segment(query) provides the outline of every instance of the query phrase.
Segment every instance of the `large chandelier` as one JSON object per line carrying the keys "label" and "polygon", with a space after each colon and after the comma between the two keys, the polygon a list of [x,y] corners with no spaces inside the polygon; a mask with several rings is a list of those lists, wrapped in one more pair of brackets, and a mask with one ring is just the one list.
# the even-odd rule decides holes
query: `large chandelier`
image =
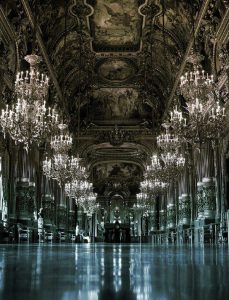
{"label": "large chandelier", "polygon": [[26,148],[32,143],[34,142],[39,144],[45,140],[51,133],[57,131],[58,121],[58,115],[55,110],[50,108],[46,110],[46,104],[45,100],[41,103],[36,102],[32,104],[28,104],[25,99],[18,99],[16,105],[12,105],[11,109],[7,104],[5,110],[3,109],[1,113],[0,119],[0,123],[2,127],[4,135],[9,134],[13,140],[17,143],[23,143]]}
{"label": "large chandelier", "polygon": [[37,69],[37,65],[41,60],[39,56],[35,55],[29,55],[24,58],[30,63],[30,71],[23,72],[19,72],[16,77],[15,86],[15,94],[17,98],[17,102],[10,107],[7,105],[5,109],[2,110],[0,118],[0,123],[3,129],[4,134],[8,133],[16,143],[23,143],[27,149],[32,142],[38,143],[38,144],[42,142],[57,129],[58,119],[58,115],[54,109],[48,108],[47,109],[45,100],[48,92],[49,80],[47,76],[38,72]]}
{"label": "large chandelier", "polygon": [[72,156],[70,157],[66,154],[54,154],[52,158],[46,158],[43,162],[43,173],[48,177],[58,181],[58,182],[61,186],[66,182],[70,182],[75,179],[80,179],[85,177],[86,179],[87,175],[85,167],[81,166],[80,165],[80,159]]}
{"label": "large chandelier", "polygon": [[85,179],[76,180],[78,179],[74,180],[65,184],[65,191],[66,195],[70,197],[75,199],[78,204],[82,202],[80,201],[85,201],[82,199],[84,199],[92,192],[93,188],[92,183],[91,183]]}
{"label": "large chandelier", "polygon": [[41,60],[41,57],[34,54],[30,54],[32,55],[28,55],[24,58],[30,65],[30,70],[18,72],[16,76],[15,87],[15,92],[17,97],[21,99],[23,99],[27,101],[27,103],[32,103],[36,101],[44,102],[42,101],[47,97],[49,85],[49,80],[48,76],[44,74],[39,72],[37,67]]}
{"label": "large chandelier", "polygon": [[205,142],[208,140],[214,140],[219,138],[226,134],[228,129],[228,125],[226,119],[225,109],[224,105],[220,103],[219,99],[211,103],[203,105],[197,97],[195,101],[196,102],[187,104],[187,118],[184,117],[182,111],[178,111],[177,106],[170,114],[170,125],[174,130],[181,140],[185,140],[187,142],[196,143]]}
{"label": "large chandelier", "polygon": [[181,81],[180,86],[181,94],[187,99],[185,100],[191,101],[197,97],[207,101],[209,98],[214,89],[214,80],[213,75],[208,75],[201,67],[200,63],[203,58],[202,56],[198,54],[193,52],[193,50],[192,50],[190,55],[188,56],[187,61],[193,64],[193,70],[189,72],[187,72],[183,75],[181,77]]}

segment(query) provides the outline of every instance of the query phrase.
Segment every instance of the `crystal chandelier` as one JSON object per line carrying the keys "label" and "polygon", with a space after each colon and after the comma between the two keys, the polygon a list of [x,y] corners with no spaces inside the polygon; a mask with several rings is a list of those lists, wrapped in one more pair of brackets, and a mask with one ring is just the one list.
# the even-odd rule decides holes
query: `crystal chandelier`
{"label": "crystal chandelier", "polygon": [[23,99],[18,99],[16,105],[12,105],[11,110],[7,104],[6,109],[2,109],[0,118],[0,122],[4,135],[9,134],[13,140],[17,143],[24,143],[26,148],[32,143],[34,142],[39,144],[44,141],[51,133],[57,131],[58,121],[58,115],[55,110],[50,108],[46,109],[46,104],[45,100],[40,106],[40,103],[29,104]]}
{"label": "crystal chandelier", "polygon": [[39,73],[38,69],[37,67],[41,60],[41,57],[38,56],[34,54],[30,54],[32,55],[28,55],[24,58],[30,65],[30,70],[18,72],[16,76],[15,87],[15,92],[17,97],[21,99],[23,99],[27,101],[27,103],[32,103],[36,101],[41,102],[47,97],[49,85],[49,79],[47,75]]}
{"label": "crystal chandelier", "polygon": [[100,205],[96,202],[97,196],[97,194],[92,192],[90,192],[86,198],[85,196],[85,200],[81,203],[81,207],[82,206],[84,211],[88,216],[92,216],[92,214],[96,212],[98,210],[99,206]]}
{"label": "crystal chandelier", "polygon": [[142,182],[141,181],[140,188],[141,192],[146,194],[152,199],[159,194],[164,193],[167,189],[169,185],[169,184],[165,182],[161,182],[161,181],[157,179],[151,180],[147,180],[147,179]]}
{"label": "crystal chandelier", "polygon": [[158,136],[157,139],[157,144],[162,150],[167,151],[173,151],[177,149],[180,145],[180,142],[178,136],[170,133],[169,131],[170,125],[169,123],[163,123],[162,125],[165,129],[165,133]]}
{"label": "crystal chandelier", "polygon": [[158,155],[153,155],[151,158],[151,163],[146,166],[146,170],[144,174],[144,177],[148,179],[153,179],[158,178],[163,181],[164,177],[164,172],[162,162]]}
{"label": "crystal chandelier", "polygon": [[23,143],[27,149],[32,142],[34,142],[39,144],[49,137],[50,134],[56,131],[58,122],[58,115],[53,108],[47,108],[45,99],[46,99],[48,91],[49,81],[47,76],[38,72],[37,69],[37,65],[40,61],[40,57],[36,55],[29,55],[24,58],[30,63],[30,71],[23,72],[19,72],[16,77],[15,86],[15,94],[17,97],[17,102],[10,107],[6,104],[6,108],[2,110],[0,118],[0,125],[2,126],[4,134],[8,133],[16,143]]}
{"label": "crystal chandelier", "polygon": [[166,176],[168,181],[174,180],[175,178],[183,172],[185,165],[185,159],[182,154],[179,154],[179,155],[176,153],[166,152],[168,153],[163,153],[161,156],[164,163],[164,167]]}
{"label": "crystal chandelier", "polygon": [[59,131],[60,129],[60,134],[51,137],[51,143],[50,141],[51,147],[55,153],[63,154],[66,153],[71,149],[72,145],[72,138],[67,131],[66,133],[65,133],[67,126],[67,125],[62,123],[58,125]]}
{"label": "crystal chandelier", "polygon": [[80,179],[82,180],[74,180],[65,184],[65,191],[66,195],[70,197],[75,199],[78,204],[82,201],[92,192],[93,188],[92,183],[91,183],[85,179]]}
{"label": "crystal chandelier", "polygon": [[187,61],[193,64],[193,70],[189,72],[187,72],[183,75],[181,76],[181,80],[180,87],[181,93],[187,101],[191,101],[197,97],[201,98],[205,101],[209,100],[209,96],[210,96],[214,89],[214,80],[213,75],[208,75],[201,67],[200,63],[203,58],[202,56],[195,53],[194,53],[192,49],[191,53],[188,58]]}
{"label": "crystal chandelier", "polygon": [[220,105],[219,101],[218,101],[214,103],[214,104],[211,108],[211,110],[208,115],[207,130],[209,138],[213,139],[212,140],[221,138],[225,136],[228,132],[228,123],[226,118],[225,109],[224,105]]}
{"label": "crystal chandelier", "polygon": [[66,154],[54,154],[52,158],[48,159],[46,156],[46,158],[43,162],[43,173],[48,177],[58,181],[58,182],[61,186],[66,182],[70,182],[75,179],[80,179],[88,177],[86,171],[85,167],[79,165],[79,158],[76,158],[72,156],[70,157]]}
{"label": "crystal chandelier", "polygon": [[195,101],[196,102],[187,104],[187,118],[184,118],[182,112],[177,110],[177,106],[170,114],[170,124],[180,139],[194,144],[202,142],[206,142],[208,140],[214,140],[225,135],[228,129],[228,125],[226,119],[225,109],[224,105],[220,103],[219,99],[211,103],[203,105],[197,97]]}

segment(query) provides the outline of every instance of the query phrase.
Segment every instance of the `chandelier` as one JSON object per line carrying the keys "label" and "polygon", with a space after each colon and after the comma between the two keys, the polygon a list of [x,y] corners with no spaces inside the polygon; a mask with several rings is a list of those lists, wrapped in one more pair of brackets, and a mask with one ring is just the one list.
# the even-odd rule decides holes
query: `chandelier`
{"label": "chandelier", "polygon": [[189,72],[187,72],[183,75],[181,76],[180,89],[181,93],[184,97],[186,100],[191,101],[197,97],[207,101],[209,98],[214,89],[214,80],[213,75],[208,75],[201,67],[200,63],[203,58],[202,56],[196,53],[192,50],[190,55],[188,56],[187,61],[191,63],[193,66],[193,70]]}
{"label": "chandelier", "polygon": [[192,143],[196,143],[205,142],[208,140],[214,140],[219,138],[226,134],[228,129],[228,125],[226,119],[225,108],[223,104],[219,100],[203,105],[197,97],[195,101],[196,102],[187,104],[187,118],[184,118],[182,112],[177,110],[177,106],[170,114],[170,124],[173,129],[181,140]]}
{"label": "chandelier", "polygon": [[18,72],[16,76],[15,87],[15,92],[17,97],[21,99],[23,99],[27,101],[27,103],[32,103],[36,101],[44,102],[42,101],[47,97],[49,85],[49,79],[47,75],[39,73],[37,66],[41,61],[41,57],[34,54],[30,54],[32,55],[28,55],[24,58],[30,65],[30,70]]}
{"label": "chandelier", "polygon": [[92,214],[96,212],[99,208],[99,204],[96,202],[97,196],[97,194],[92,192],[89,193],[89,194],[81,204],[81,207],[82,205],[84,211],[88,216],[92,216]]}
{"label": "chandelier", "polygon": [[144,174],[144,177],[147,179],[154,179],[158,178],[163,181],[165,178],[165,174],[162,162],[158,155],[157,156],[156,154],[151,157],[151,163],[146,166],[146,170]]}
{"label": "chandelier", "polygon": [[47,97],[49,81],[47,76],[39,73],[36,69],[37,65],[40,61],[40,57],[36,55],[29,55],[24,58],[30,63],[30,71],[23,72],[19,72],[16,77],[15,86],[15,94],[17,97],[17,102],[10,107],[6,104],[6,108],[2,110],[0,118],[0,124],[2,127],[4,135],[9,134],[16,143],[23,143],[26,149],[34,142],[39,144],[45,140],[50,134],[56,131],[58,122],[58,115],[53,108],[47,108],[45,98]]}
{"label": "chandelier", "polygon": [[78,204],[80,203],[92,192],[93,188],[92,183],[91,183],[85,179],[77,180],[78,179],[74,180],[65,184],[65,191],[66,195],[70,197],[75,199]]}
{"label": "chandelier", "polygon": [[163,153],[161,156],[164,163],[164,166],[165,176],[169,182],[170,181],[173,180],[179,175],[183,172],[185,165],[185,159],[182,154],[179,154],[179,155],[175,152],[166,152],[168,153]]}
{"label": "chandelier", "polygon": [[167,189],[169,185],[168,183],[162,182],[161,181],[156,179],[152,180],[147,180],[147,179],[142,182],[141,181],[140,188],[141,192],[147,194],[150,199],[154,198],[157,195],[165,192]]}
{"label": "chandelier", "polygon": [[67,125],[62,123],[58,125],[59,131],[60,129],[60,134],[53,137],[51,137],[51,143],[50,141],[51,147],[55,153],[69,153],[67,152],[71,149],[72,143],[72,138],[67,131],[66,133],[65,133],[67,126]]}
{"label": "chandelier", "polygon": [[154,198],[152,198],[147,194],[143,192],[136,194],[137,199],[137,203],[134,204],[133,207],[136,211],[137,210],[145,212],[149,211],[151,207],[152,203],[152,200],[153,202]]}
{"label": "chandelier", "polygon": [[46,156],[46,158],[43,162],[43,173],[48,177],[58,181],[58,182],[61,186],[66,182],[70,182],[75,179],[80,179],[88,177],[86,171],[85,167],[79,165],[80,158],[76,158],[72,156],[70,157],[66,154],[54,154],[52,158],[48,159]]}
{"label": "chandelier", "polygon": [[46,109],[46,104],[45,99],[42,104],[38,103],[29,104],[23,99],[18,99],[16,105],[12,105],[11,110],[7,104],[6,109],[2,109],[0,118],[0,122],[4,135],[9,134],[13,140],[17,143],[24,143],[26,148],[32,143],[34,142],[39,144],[45,140],[51,133],[57,131],[58,121],[58,115],[55,110],[50,108]]}
{"label": "chandelier", "polygon": [[168,123],[163,123],[162,125],[165,129],[165,133],[158,136],[157,139],[157,144],[162,150],[167,151],[173,151],[177,149],[180,145],[180,142],[178,136],[170,133],[169,130],[169,129],[171,125]]}

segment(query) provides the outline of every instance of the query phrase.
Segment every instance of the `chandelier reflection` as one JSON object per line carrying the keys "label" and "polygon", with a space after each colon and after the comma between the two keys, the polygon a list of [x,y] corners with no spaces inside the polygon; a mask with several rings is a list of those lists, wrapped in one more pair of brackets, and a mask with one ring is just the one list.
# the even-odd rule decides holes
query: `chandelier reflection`
{"label": "chandelier reflection", "polygon": [[37,65],[40,61],[40,57],[35,55],[29,55],[24,58],[30,63],[30,71],[22,72],[18,73],[15,82],[15,94],[17,97],[17,102],[10,107],[6,104],[6,108],[2,110],[0,118],[0,123],[2,127],[4,135],[9,134],[16,143],[23,143],[27,149],[31,143],[35,143],[39,144],[49,137],[52,133],[56,131],[58,123],[58,115],[55,111],[55,109],[47,108],[46,105],[46,99],[48,91],[49,81],[47,76],[38,72],[37,69]]}

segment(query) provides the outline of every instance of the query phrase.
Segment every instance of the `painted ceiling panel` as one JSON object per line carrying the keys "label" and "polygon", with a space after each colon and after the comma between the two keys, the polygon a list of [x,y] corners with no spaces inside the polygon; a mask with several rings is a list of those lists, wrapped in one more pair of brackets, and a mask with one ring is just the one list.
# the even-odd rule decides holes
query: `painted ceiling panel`
{"label": "painted ceiling panel", "polygon": [[[96,51],[136,51],[140,49],[140,44],[143,20],[143,16],[139,14],[138,10],[140,3],[138,0],[121,0],[117,1],[111,0],[98,0],[92,5],[94,12],[90,18],[90,28],[93,40],[93,50]],[[86,2],[90,4],[90,0]]]}

